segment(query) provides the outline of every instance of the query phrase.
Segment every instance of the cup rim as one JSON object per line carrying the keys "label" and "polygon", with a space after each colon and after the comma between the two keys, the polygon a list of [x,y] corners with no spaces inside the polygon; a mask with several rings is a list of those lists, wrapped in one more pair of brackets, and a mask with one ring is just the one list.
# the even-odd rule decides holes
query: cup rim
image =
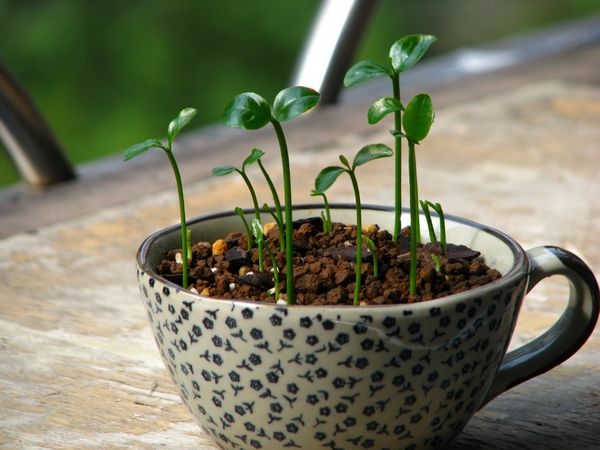
{"label": "cup rim", "polygon": [[[382,308],[405,307],[409,305],[411,308],[430,307],[446,303],[458,303],[473,295],[486,296],[492,291],[503,289],[513,284],[528,272],[529,262],[525,250],[512,238],[503,232],[471,220],[449,214],[444,214],[445,218],[459,224],[474,228],[500,239],[512,252],[514,259],[512,267],[500,278],[486,285],[463,292],[436,299],[411,304],[401,304],[369,305],[360,307],[361,311],[373,308]],[[155,241],[165,235],[180,230],[180,224],[175,224],[151,234],[142,243],[136,255],[136,260],[139,270],[177,292],[182,292],[192,297],[206,300],[219,301],[276,308],[336,308],[355,308],[355,305],[337,305],[333,306],[317,305],[284,305],[275,303],[236,299],[220,299],[202,296],[160,276],[156,273],[154,268],[148,266],[148,255]],[[188,226],[209,220],[232,216],[236,214],[233,210],[211,213],[196,217],[187,221]],[[361,206],[363,210],[394,212],[394,208],[389,206],[366,204]],[[355,209],[355,205],[351,203],[329,203],[329,209]],[[293,210],[322,208],[323,204],[315,203],[293,205]],[[246,208],[242,210],[245,214],[254,213],[254,208]],[[409,212],[409,208],[403,208],[403,212]]]}

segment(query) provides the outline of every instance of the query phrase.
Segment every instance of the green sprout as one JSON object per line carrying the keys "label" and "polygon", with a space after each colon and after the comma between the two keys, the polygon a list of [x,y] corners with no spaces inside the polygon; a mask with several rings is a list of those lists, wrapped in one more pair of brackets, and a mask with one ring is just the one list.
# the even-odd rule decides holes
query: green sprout
{"label": "green sprout", "polygon": [[444,255],[446,254],[446,250],[447,246],[446,237],[445,220],[443,211],[441,205],[438,203],[433,204],[432,202],[426,200],[424,201],[420,201],[421,206],[427,221],[431,243],[437,241],[436,235],[434,229],[429,209],[430,205],[438,214],[440,226],[440,241]]}
{"label": "green sprout", "polygon": [[375,248],[375,245],[373,241],[366,236],[364,235],[363,234],[362,238],[366,243],[373,257],[373,274],[375,278],[379,278],[378,264],[378,260]]}
{"label": "green sprout", "polygon": [[435,254],[431,254],[431,256],[434,261],[435,265],[435,269],[437,273],[441,273],[441,263],[439,259]]}
{"label": "green sprout", "polygon": [[333,231],[333,227],[332,223],[328,200],[324,192],[317,192],[316,190],[312,190],[310,196],[322,196],[323,198],[325,209],[325,213],[321,212],[321,216],[323,221],[323,229],[324,233],[330,233]]}
{"label": "green sprout", "polygon": [[419,202],[427,223],[430,240],[432,242],[438,241],[437,240],[429,208],[429,205],[431,205],[431,202],[420,200]]}
{"label": "green sprout", "polygon": [[265,127],[269,122],[273,126],[279,143],[283,173],[285,213],[285,228],[286,272],[286,291],[288,304],[294,304],[293,255],[293,232],[291,175],[287,143],[281,126],[281,122],[289,121],[313,108],[320,101],[320,94],[312,89],[297,86],[287,88],[279,92],[274,101],[272,110],[268,102],[262,97],[254,93],[244,93],[237,96],[228,104],[223,115],[223,122],[228,126],[235,128],[243,128],[249,130],[255,130]]}
{"label": "green sprout", "polygon": [[271,215],[277,225],[280,235],[280,251],[283,252],[285,251],[284,238],[281,230],[283,230],[283,223],[281,217],[276,212],[274,213],[272,209],[268,204],[264,203],[263,206],[263,210]]}
{"label": "green sprout", "polygon": [[[268,208],[268,212],[272,214],[278,226],[280,233],[280,251],[283,252],[285,251],[285,240],[283,234],[284,233],[283,226],[283,218],[280,200],[276,189],[271,179],[259,158],[257,162],[263,174],[271,191],[275,207],[275,214],[274,216],[270,208]],[[266,207],[263,205],[263,209]]]}
{"label": "green sprout", "polygon": [[[275,256],[273,252],[266,242],[264,246],[268,252],[272,262],[274,277],[274,287],[275,301],[279,300],[279,284],[278,269]],[[252,232],[254,235],[257,242],[264,242],[264,230],[262,225],[259,220],[255,218],[251,221]]]}
{"label": "green sprout", "polygon": [[410,294],[416,293],[417,249],[417,244],[420,240],[418,192],[417,174],[415,145],[418,145],[427,135],[434,120],[435,115],[432,105],[431,98],[426,94],[418,94],[410,101],[405,110],[403,121],[404,129],[405,133],[400,133],[394,130],[390,132],[395,136],[405,137],[408,142],[409,151],[408,158],[409,185],[410,201],[410,215],[411,219],[410,248],[411,257],[410,266]]}
{"label": "green sprout", "polygon": [[[246,173],[246,167],[259,160],[265,153],[258,149],[254,148],[249,156],[243,161],[241,170],[231,165],[213,168],[212,173],[213,176],[224,176],[237,171],[242,177],[246,184],[250,192],[254,206],[255,215],[258,220],[260,220],[260,211],[256,194],[251,182]],[[263,263],[261,243],[257,241],[259,248],[258,257],[259,255],[259,270],[263,271]],[[251,240],[249,238],[248,245],[248,251],[252,250]]]}
{"label": "green sprout", "polygon": [[404,108],[401,102],[400,89],[400,73],[405,71],[414,65],[423,55],[432,43],[438,39],[434,36],[417,34],[404,37],[395,42],[390,48],[387,66],[369,60],[358,62],[347,71],[344,80],[345,87],[351,87],[372,79],[387,76],[391,77],[393,90],[393,97],[385,97],[375,102],[370,108],[368,114],[368,120],[370,124],[376,124],[384,117],[393,112],[394,116],[395,138],[395,214],[393,239],[397,241],[401,228],[401,221],[400,217],[402,208],[401,199],[401,144],[402,122],[401,114]]}
{"label": "green sprout", "polygon": [[176,181],[178,196],[180,213],[181,233],[182,265],[182,283],[184,288],[188,288],[188,261],[191,257],[191,242],[190,233],[186,226],[186,218],[183,188],[180,174],[177,163],[172,151],[172,143],[175,137],[191,120],[197,114],[197,110],[192,108],[186,108],[181,111],[175,119],[171,121],[168,127],[168,137],[166,146],[156,139],[149,139],[142,143],[133,145],[126,150],[124,156],[124,160],[127,161],[141,154],[145,153],[152,148],[159,148],[165,151],[168,157],[172,167]]}
{"label": "green sprout", "polygon": [[356,168],[372,160],[393,156],[393,151],[386,144],[371,144],[364,147],[357,153],[351,167],[348,161],[344,156],[340,155],[339,158],[341,162],[345,167],[331,166],[324,168],[318,175],[315,181],[315,192],[322,194],[330,187],[342,173],[346,172],[350,176],[355,196],[357,218],[356,223],[357,234],[356,241],[356,263],[355,267],[356,277],[353,305],[359,304],[359,296],[361,284],[362,248],[362,211],[359,188],[355,173]]}
{"label": "green sprout", "polygon": [[248,247],[249,251],[252,247],[252,241],[253,243],[252,235],[243,211],[241,207],[236,207],[234,210],[236,214],[240,217],[242,221],[247,235]]}

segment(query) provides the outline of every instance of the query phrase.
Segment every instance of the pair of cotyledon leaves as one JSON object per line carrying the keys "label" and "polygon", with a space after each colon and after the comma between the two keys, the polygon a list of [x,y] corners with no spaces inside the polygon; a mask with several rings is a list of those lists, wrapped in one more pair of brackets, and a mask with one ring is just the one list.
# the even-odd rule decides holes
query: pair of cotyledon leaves
{"label": "pair of cotyledon leaves", "polygon": [[260,95],[250,92],[237,95],[227,106],[223,114],[223,122],[228,126],[235,128],[243,128],[249,130],[256,130],[264,127],[272,120],[283,122],[291,120],[313,108],[320,101],[320,94],[312,89],[299,86],[295,86],[284,89],[278,93],[273,103],[273,112],[267,101]]}
{"label": "pair of cotyledon leaves", "polygon": [[128,148],[125,152],[124,159],[126,161],[146,152],[152,148],[160,148],[168,152],[171,151],[172,143],[176,135],[180,132],[182,128],[188,124],[198,111],[193,108],[185,108],[180,112],[176,118],[171,121],[168,127],[168,143],[166,147],[157,139],[149,139],[142,143],[136,144]]}
{"label": "pair of cotyledon leaves", "polygon": [[[344,86],[351,87],[366,81],[384,76],[394,79],[418,62],[432,43],[438,39],[434,36],[417,34],[404,37],[395,42],[390,49],[388,57],[388,67],[377,62],[368,60],[357,63],[348,70],[344,79]],[[390,97],[383,98],[375,102],[368,111],[368,120],[371,125],[377,123],[384,117],[392,112],[405,111],[403,118],[404,134],[395,131],[391,133],[396,136],[403,136],[413,143],[417,143],[426,137],[434,118],[434,114],[430,97],[426,94],[419,94],[410,101],[405,109],[398,99]]]}
{"label": "pair of cotyledon leaves", "polygon": [[213,176],[222,176],[227,175],[235,171],[237,171],[241,173],[245,173],[245,168],[259,160],[266,153],[259,149],[254,148],[249,156],[243,161],[241,170],[231,165],[213,168],[212,173]]}

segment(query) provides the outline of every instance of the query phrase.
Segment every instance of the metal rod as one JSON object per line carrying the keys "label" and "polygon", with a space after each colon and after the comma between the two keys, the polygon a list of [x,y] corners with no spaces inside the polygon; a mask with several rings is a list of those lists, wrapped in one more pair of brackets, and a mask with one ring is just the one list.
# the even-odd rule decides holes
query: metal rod
{"label": "metal rod", "polygon": [[370,18],[378,3],[378,0],[324,0],[322,3],[309,35],[306,41],[292,78],[292,85],[301,85],[315,89],[321,93],[321,99],[320,104],[328,104],[336,102],[342,85],[344,76],[352,61]]}
{"label": "metal rod", "polygon": [[25,91],[0,61],[0,137],[3,141],[23,180],[33,185],[46,185],[68,180],[75,177],[75,172],[51,130]]}

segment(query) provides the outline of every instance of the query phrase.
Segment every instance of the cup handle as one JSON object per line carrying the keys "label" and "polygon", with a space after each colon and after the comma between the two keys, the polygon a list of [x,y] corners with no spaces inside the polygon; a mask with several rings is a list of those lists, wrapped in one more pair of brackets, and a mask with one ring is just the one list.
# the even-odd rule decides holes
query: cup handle
{"label": "cup handle", "polygon": [[482,403],[480,408],[500,394],[527,380],[544,373],[570,358],[586,341],[595,328],[599,312],[599,289],[597,281],[589,268],[579,257],[561,248],[552,246],[542,246],[526,251],[530,261],[529,280],[526,293],[530,292],[544,278],[554,275],[563,275],[569,282],[569,301],[566,309],[557,322],[547,331],[532,341],[506,354],[487,394]]}

